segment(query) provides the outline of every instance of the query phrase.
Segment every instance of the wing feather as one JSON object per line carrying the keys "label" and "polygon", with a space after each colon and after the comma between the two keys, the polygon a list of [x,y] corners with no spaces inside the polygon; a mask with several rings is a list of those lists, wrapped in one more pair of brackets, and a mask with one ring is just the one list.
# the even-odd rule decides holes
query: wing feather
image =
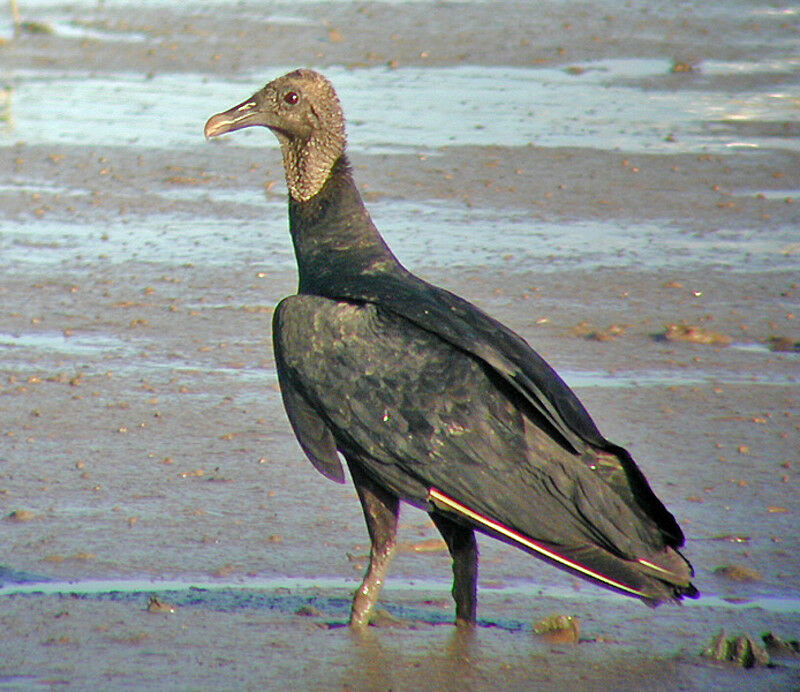
{"label": "wing feather", "polygon": [[[305,453],[316,469],[330,479],[340,483],[346,482],[341,461],[338,455],[335,441],[329,427],[298,389],[298,384],[292,377],[285,364],[285,359],[281,339],[274,338],[274,347],[276,362],[284,407],[296,437]],[[277,306],[273,316],[273,334],[277,336],[290,327],[284,325],[282,303]]]}
{"label": "wing feather", "polygon": [[282,320],[275,347],[282,353],[279,377],[303,394],[303,398],[330,430],[337,448],[346,455],[358,457],[369,473],[405,500],[425,507],[431,486],[526,535],[557,545],[574,548],[591,544],[632,560],[664,547],[665,541],[661,529],[588,467],[579,457],[544,433],[532,437],[530,424],[503,388],[497,386],[497,373],[482,361],[400,317],[370,304],[348,304],[310,296],[296,296],[285,301],[293,310],[282,309]]}
{"label": "wing feather", "polygon": [[329,294],[350,300],[374,303],[486,363],[538,413],[542,422],[570,449],[579,454],[586,450],[587,445],[614,455],[624,474],[623,485],[631,490],[642,510],[658,524],[674,548],[684,545],[684,536],[676,520],[655,494],[627,450],[606,440],[576,395],[545,360],[520,336],[467,301],[454,294],[429,284],[406,271],[372,277],[362,275],[357,282],[344,281],[329,286]]}

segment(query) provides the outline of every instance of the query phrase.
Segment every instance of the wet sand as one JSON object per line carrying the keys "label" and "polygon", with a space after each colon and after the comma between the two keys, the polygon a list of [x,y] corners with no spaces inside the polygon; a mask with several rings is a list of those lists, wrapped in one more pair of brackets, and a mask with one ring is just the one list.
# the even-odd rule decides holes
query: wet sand
{"label": "wet sand", "polygon": [[[209,88],[203,111],[175,117],[197,122],[197,142],[166,145],[170,123],[132,135],[134,144],[81,144],[67,138],[19,141],[26,122],[6,123],[0,142],[0,624],[3,635],[0,687],[12,689],[54,685],[150,688],[279,689],[289,680],[307,689],[524,689],[568,686],[584,689],[792,689],[800,685],[800,661],[791,658],[748,671],[697,656],[718,631],[800,638],[797,448],[800,437],[800,355],[771,349],[773,336],[800,343],[800,152],[796,122],[754,118],[707,123],[713,144],[669,146],[633,147],[460,144],[457,126],[448,146],[376,146],[358,139],[360,113],[352,111],[355,173],[380,228],[405,264],[425,278],[465,296],[521,333],[574,386],[607,437],[627,446],[684,529],[702,600],[656,611],[574,580],[502,544],[481,541],[480,628],[470,635],[453,629],[449,560],[425,514],[406,508],[402,516],[403,549],[393,565],[380,605],[398,619],[357,638],[342,627],[353,588],[362,574],[369,545],[354,490],[322,479],[302,456],[282,411],[271,350],[270,319],[275,302],[296,288],[279,156],[271,136],[206,144],[199,133],[207,116],[233,104]],[[622,58],[781,64],[798,32],[797,16],[688,6],[682,14],[657,3],[637,11],[602,3],[546,4],[538,14],[512,3],[431,5],[349,4],[275,6],[268,19],[250,5],[183,8],[109,6],[41,9],[36,17],[69,29],[0,44],[0,64],[19,94],[39,79],[57,91],[59,75],[171,74],[201,96],[203,81],[235,76],[243,97],[286,67],[307,64],[354,76],[377,66],[435,68],[470,64],[563,70]],[[715,75],[713,71],[641,77],[627,89],[680,94],[797,89],[797,73],[781,67]],[[581,644],[554,644],[532,634],[533,623],[552,612],[577,616],[583,625]],[[693,343],[663,338],[670,325],[688,325],[717,343]],[[146,612],[151,593],[176,606],[174,614]],[[749,569],[751,580],[735,581],[716,571],[727,564]],[[714,138],[758,146],[714,147]],[[147,117],[147,99],[130,107]]]}

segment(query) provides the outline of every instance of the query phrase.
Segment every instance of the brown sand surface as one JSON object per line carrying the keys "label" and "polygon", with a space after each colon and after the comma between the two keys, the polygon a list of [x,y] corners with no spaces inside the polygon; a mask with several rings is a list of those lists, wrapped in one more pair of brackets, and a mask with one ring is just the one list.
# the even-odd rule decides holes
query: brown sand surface
{"label": "brown sand surface", "polygon": [[[800,436],[800,277],[800,234],[781,243],[774,265],[720,262],[714,253],[748,232],[767,239],[800,227],[800,146],[714,151],[628,153],[593,147],[459,145],[455,126],[452,145],[431,151],[353,151],[355,174],[377,218],[396,208],[456,209],[476,247],[502,240],[502,225],[485,230],[485,219],[520,213],[550,236],[585,226],[588,233],[575,258],[555,253],[532,264],[513,252],[487,263],[432,257],[410,244],[414,272],[471,300],[522,334],[573,385],[607,437],[627,446],[685,530],[702,600],[653,610],[578,582],[504,545],[482,541],[480,628],[469,634],[452,628],[448,559],[424,513],[404,511],[399,554],[380,602],[395,618],[359,637],[342,627],[353,588],[362,574],[368,546],[355,492],[320,477],[301,454],[283,413],[274,373],[270,329],[272,308],[295,287],[278,150],[266,132],[261,147],[202,142],[201,128],[208,115],[231,105],[209,90],[206,110],[197,113],[197,143],[179,150],[160,146],[159,132],[142,132],[137,146],[18,141],[10,124],[0,140],[0,241],[9,258],[25,252],[26,261],[0,261],[0,688],[284,689],[287,684],[304,689],[798,689],[799,659],[776,658],[777,667],[746,670],[697,655],[718,632],[800,638],[799,440]],[[49,12],[96,37],[25,33],[0,45],[0,81],[45,75],[57,90],[59,72],[179,73],[187,83],[259,71],[241,97],[286,66],[431,67],[461,65],[565,68],[597,59],[642,58],[769,61],[799,32],[796,16],[702,11],[703,3],[622,8],[601,3],[500,3],[270,5],[269,14],[304,21],[268,21],[257,4],[57,7]],[[646,227],[688,239],[709,237],[698,258],[613,262],[585,260],[605,244],[604,228]],[[733,91],[797,83],[798,75],[780,71],[723,76],[666,74],[641,89]],[[532,634],[532,623],[554,612],[577,616],[583,625],[580,644],[556,644]],[[797,123],[752,120],[729,124],[742,137],[797,139]],[[228,237],[247,227],[264,253],[249,254]],[[212,223],[230,232],[179,238],[176,230]],[[176,606],[173,614],[147,612],[150,593]],[[691,328],[692,342],[667,338],[671,325]],[[114,32],[142,34],[146,41],[114,41]],[[740,566],[740,581],[717,569],[727,565]]]}

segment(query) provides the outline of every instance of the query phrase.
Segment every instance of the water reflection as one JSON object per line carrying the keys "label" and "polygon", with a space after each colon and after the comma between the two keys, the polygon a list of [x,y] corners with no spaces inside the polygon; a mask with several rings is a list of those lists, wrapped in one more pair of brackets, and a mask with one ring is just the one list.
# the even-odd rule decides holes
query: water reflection
{"label": "water reflection", "polygon": [[343,672],[341,682],[346,688],[378,690],[401,689],[463,689],[476,671],[476,664],[483,658],[477,629],[448,627],[446,635],[442,632],[414,632],[414,639],[427,638],[427,646],[422,647],[424,652],[419,654],[419,646],[413,647],[417,653],[403,654],[394,651],[398,644],[398,631],[369,629],[364,632],[350,632],[351,644],[351,658]]}

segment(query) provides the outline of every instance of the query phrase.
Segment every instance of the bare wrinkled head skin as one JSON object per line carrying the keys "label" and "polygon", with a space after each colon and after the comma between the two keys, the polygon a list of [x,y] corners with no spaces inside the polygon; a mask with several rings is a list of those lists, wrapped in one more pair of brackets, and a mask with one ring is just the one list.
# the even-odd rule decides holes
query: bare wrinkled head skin
{"label": "bare wrinkled head skin", "polygon": [[209,138],[251,126],[265,126],[276,134],[282,150],[287,184],[292,198],[300,202],[307,201],[319,192],[329,176],[333,165],[344,152],[346,143],[344,116],[339,100],[330,82],[321,74],[309,69],[298,69],[272,81],[250,98],[227,111],[212,116],[205,125],[205,136]]}

